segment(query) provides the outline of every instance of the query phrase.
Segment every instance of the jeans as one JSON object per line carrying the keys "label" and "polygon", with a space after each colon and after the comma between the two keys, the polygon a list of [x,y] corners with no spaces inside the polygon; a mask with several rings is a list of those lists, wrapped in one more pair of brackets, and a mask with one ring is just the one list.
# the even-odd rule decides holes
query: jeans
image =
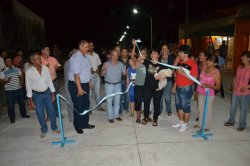
{"label": "jeans", "polygon": [[[128,110],[129,104],[129,97],[128,93],[124,93],[126,94],[121,95],[120,99],[120,103],[119,114],[122,114],[123,110]],[[126,80],[122,80],[121,83],[121,87],[120,91],[123,92],[125,91],[127,87],[126,86]]]}
{"label": "jeans", "polygon": [[[120,117],[119,116],[119,112],[120,96],[122,95],[116,95],[116,96],[108,98],[107,101],[107,111],[108,109],[107,113],[108,119],[112,119]],[[121,83],[116,84],[116,85],[105,83],[105,91],[106,95],[109,95],[115,93],[120,92],[121,88]]]}
{"label": "jeans", "polygon": [[154,113],[153,118],[154,120],[158,120],[158,117],[160,113],[160,104],[162,96],[163,90],[157,91],[156,91],[154,87],[152,90],[152,87],[146,87],[145,85],[143,94],[144,104],[144,117],[147,118],[149,117],[149,111],[151,99],[153,98],[154,109]]}
{"label": "jeans", "polygon": [[89,96],[89,83],[81,83],[81,85],[82,89],[88,94],[85,94],[81,96],[78,97],[78,91],[75,82],[71,81],[69,81],[68,84],[68,86],[72,101],[73,101],[74,109],[75,107],[76,111],[74,111],[74,120],[73,124],[76,129],[81,129],[88,128],[89,122],[89,113],[88,113],[84,115],[79,115],[80,112],[81,114],[84,110],[88,110],[90,105]]}
{"label": "jeans", "polygon": [[[99,75],[92,75],[91,80],[93,87],[93,91],[95,95],[96,105],[97,105],[100,100],[100,79]],[[92,92],[90,96],[91,98],[92,94]]]}
{"label": "jeans", "polygon": [[167,81],[167,85],[166,86],[163,90],[163,94],[161,100],[160,109],[160,113],[162,112],[163,108],[164,96],[165,98],[166,111],[169,113],[171,113],[171,95],[172,85],[172,81]]}
{"label": "jeans", "polygon": [[183,110],[184,113],[190,113],[191,111],[191,103],[192,97],[194,92],[193,85],[188,85],[190,86],[181,87],[177,87],[176,90],[176,109],[179,110]]}
{"label": "jeans", "polygon": [[238,104],[240,103],[240,109],[239,126],[241,128],[245,128],[247,124],[247,114],[250,101],[250,95],[242,96],[234,95],[233,93],[232,99],[232,103],[230,111],[230,117],[228,121],[228,122],[233,123],[235,122],[235,117],[237,109]]}
{"label": "jeans", "polygon": [[15,103],[17,100],[19,107],[20,113],[22,117],[26,115],[25,101],[23,94],[23,89],[21,88],[17,90],[15,90],[5,91],[6,95],[7,103],[8,113],[8,117],[9,115],[10,120],[15,120]]}
{"label": "jeans", "polygon": [[41,129],[42,133],[47,133],[48,129],[47,124],[45,120],[45,113],[44,108],[46,108],[46,112],[47,112],[50,119],[51,127],[52,130],[56,130],[57,129],[56,120],[56,115],[53,104],[52,99],[51,93],[49,89],[46,90],[46,91],[42,93],[38,93],[33,91],[33,96],[32,98],[36,106],[36,111],[37,117],[41,126]]}

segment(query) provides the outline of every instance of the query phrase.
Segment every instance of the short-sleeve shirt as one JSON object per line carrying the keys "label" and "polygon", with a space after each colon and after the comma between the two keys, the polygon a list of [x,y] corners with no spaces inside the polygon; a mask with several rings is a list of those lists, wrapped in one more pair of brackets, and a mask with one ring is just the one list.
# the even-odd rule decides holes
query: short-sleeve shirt
{"label": "short-sleeve shirt", "polygon": [[88,58],[88,56],[84,55],[78,50],[71,56],[70,60],[68,77],[70,81],[75,81],[74,76],[75,74],[79,74],[81,82],[82,83],[88,83],[90,81],[91,77],[91,67],[90,62]]}
{"label": "short-sleeve shirt", "polygon": [[94,52],[93,51],[93,55],[87,54],[88,58],[89,59],[91,64],[91,69],[92,67],[95,72],[98,68],[98,66],[102,65],[101,64],[101,62],[98,54]]}
{"label": "short-sleeve shirt", "polygon": [[154,74],[158,73],[159,71],[163,69],[167,69],[168,68],[164,66],[147,60],[146,61],[145,59],[143,64],[144,64],[146,68],[146,74],[145,83],[145,87],[152,89],[156,89],[158,86],[159,80],[157,80],[154,78]]}
{"label": "short-sleeve shirt", "polygon": [[107,70],[104,76],[105,76],[105,81],[111,83],[117,83],[121,82],[121,78],[123,74],[124,71],[126,70],[124,65],[123,64],[123,63],[118,61],[117,64],[114,64],[110,61],[108,61],[107,64]]}
{"label": "short-sleeve shirt", "polygon": [[146,69],[145,65],[140,63],[138,67],[136,69],[136,74],[135,85],[142,86],[144,85],[146,76]]}
{"label": "short-sleeve shirt", "polygon": [[[190,75],[194,76],[192,77],[197,77],[198,75],[198,67],[196,63],[193,59],[189,58],[187,62],[184,62],[180,60],[178,64],[177,65],[177,66],[182,67],[183,67],[188,70],[190,71]],[[176,86],[178,87],[182,87],[192,85],[195,83],[193,81],[180,74],[177,71],[176,73]]]}
{"label": "short-sleeve shirt", "polygon": [[237,71],[236,75],[234,79],[233,94],[241,96],[245,96],[250,94],[250,90],[248,89],[243,92],[244,93],[240,92],[241,88],[249,85],[250,83],[250,68],[246,68],[242,66],[239,66],[237,70]]}
{"label": "short-sleeve shirt", "polygon": [[19,68],[13,66],[12,68],[7,68],[6,66],[0,74],[0,79],[4,79],[4,80],[9,78],[10,77],[11,77],[10,82],[6,83],[4,86],[6,91],[15,90],[17,90],[21,88],[21,84],[19,76],[22,75],[21,70],[20,72]]}
{"label": "short-sleeve shirt", "polygon": [[56,59],[56,58],[49,56],[48,59],[43,58],[43,56],[41,56],[42,64],[48,67],[49,68],[49,72],[52,80],[53,82],[57,77],[56,71],[55,69],[56,67],[60,67],[61,65]]}

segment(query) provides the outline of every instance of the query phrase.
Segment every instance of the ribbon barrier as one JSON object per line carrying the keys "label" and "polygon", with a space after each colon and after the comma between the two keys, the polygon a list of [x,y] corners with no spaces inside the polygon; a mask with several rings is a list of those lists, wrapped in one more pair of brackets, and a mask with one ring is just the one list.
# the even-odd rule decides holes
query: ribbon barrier
{"label": "ribbon barrier", "polygon": [[206,95],[205,100],[204,111],[203,116],[202,127],[200,131],[197,131],[197,134],[192,135],[193,139],[194,138],[202,137],[204,140],[208,140],[208,136],[209,137],[213,136],[213,134],[206,134],[204,133],[206,125],[206,120],[208,108],[208,106],[209,92],[210,92],[208,88],[206,88]]}
{"label": "ribbon barrier", "polygon": [[75,143],[75,140],[67,140],[67,137],[65,137],[64,132],[63,124],[62,120],[61,107],[60,98],[62,98],[69,106],[69,103],[64,97],[59,94],[56,95],[56,96],[58,111],[59,119],[61,134],[61,140],[59,141],[54,141],[53,140],[52,145],[58,145],[59,143],[60,147],[64,147],[65,144],[71,144]]}
{"label": "ribbon barrier", "polygon": [[100,101],[96,106],[96,107],[93,108],[88,110],[84,110],[84,112],[78,114],[80,115],[84,115],[91,111],[95,110],[98,106],[102,104],[105,100],[111,97],[113,97],[117,95],[122,95],[128,92],[130,88],[133,84],[133,82],[130,82],[130,83],[125,92],[120,92],[112,94],[106,96],[101,100]]}

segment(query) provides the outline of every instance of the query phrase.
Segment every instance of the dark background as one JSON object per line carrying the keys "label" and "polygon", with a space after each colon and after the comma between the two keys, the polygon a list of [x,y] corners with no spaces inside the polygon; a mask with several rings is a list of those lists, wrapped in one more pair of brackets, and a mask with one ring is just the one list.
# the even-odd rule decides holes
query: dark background
{"label": "dark background", "polygon": [[[185,20],[185,0],[91,0],[18,0],[23,4],[45,20],[46,34],[46,40],[48,45],[52,45],[54,43],[58,44],[60,48],[69,49],[77,46],[77,42],[81,39],[85,39],[93,41],[97,47],[109,48],[113,47],[120,38],[126,29],[126,24],[131,27],[126,38],[125,39],[122,44],[125,45],[129,44],[132,37],[140,37],[146,46],[150,47],[150,21],[148,17],[139,14],[134,15],[131,10],[135,7],[140,11],[151,15],[153,19],[153,42],[155,47],[159,46],[161,42],[178,42],[178,28],[179,24],[183,24]],[[233,7],[248,1],[246,0],[189,0],[189,21],[201,19],[212,14],[215,10],[229,7]]]}

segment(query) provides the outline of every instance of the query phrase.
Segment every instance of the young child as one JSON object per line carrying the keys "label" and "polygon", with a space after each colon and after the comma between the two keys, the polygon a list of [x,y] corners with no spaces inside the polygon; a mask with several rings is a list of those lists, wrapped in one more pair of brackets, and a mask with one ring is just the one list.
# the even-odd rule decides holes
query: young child
{"label": "young child", "polygon": [[[131,59],[129,59],[128,75],[127,76],[127,85],[131,84],[130,83],[135,81],[136,77],[136,67],[134,61]],[[130,87],[129,92],[129,99],[130,113],[130,117],[133,117],[134,115],[134,108],[135,110],[134,105],[135,100],[134,91],[134,85]]]}

